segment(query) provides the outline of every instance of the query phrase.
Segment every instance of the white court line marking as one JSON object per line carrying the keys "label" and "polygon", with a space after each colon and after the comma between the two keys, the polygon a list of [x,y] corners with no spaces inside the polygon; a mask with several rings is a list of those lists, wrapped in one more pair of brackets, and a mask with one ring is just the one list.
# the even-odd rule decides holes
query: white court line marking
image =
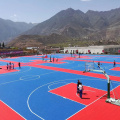
{"label": "white court line marking", "polygon": [[[52,72],[50,73],[55,73],[53,72]],[[46,74],[51,74],[49,73],[48,73]],[[44,73],[43,75],[45,75]],[[57,72],[57,71],[56,70],[56,72]],[[76,79],[75,78],[75,80],[76,80]]]}
{"label": "white court line marking", "polygon": [[[48,91],[50,93],[58,96],[68,100],[67,99],[77,103],[76,102],[80,104],[82,104],[83,103],[78,102],[71,99],[62,96],[54,93],[52,93],[50,91]],[[64,86],[70,84],[70,83],[67,83],[67,84],[60,86],[59,88]],[[59,82],[57,84],[62,82]],[[66,81],[65,79],[64,81]],[[63,82],[62,83],[63,83]],[[65,82],[66,83],[66,82]],[[53,83],[54,84],[54,83]],[[57,88],[56,88],[57,89]],[[84,104],[83,104],[84,105]]]}
{"label": "white court line marking", "polygon": [[[87,107],[91,105],[106,95],[107,95],[107,93],[103,95],[88,105],[74,114],[66,119],[66,120],[70,118],[76,114],[81,111]],[[119,86],[115,87],[114,89],[118,87]],[[106,90],[106,92],[107,92],[107,91]]]}
{"label": "white court line marking", "polygon": [[34,92],[40,88],[49,84],[51,83],[47,83],[47,84],[40,86],[31,92],[29,96],[28,95],[27,104],[29,109],[31,113],[32,113],[39,118],[43,120],[45,119],[41,117],[32,111],[29,104],[29,100],[31,96]]}
{"label": "white court line marking", "polygon": [[88,105],[87,105],[82,109],[77,112],[66,119],[66,120],[70,118],[76,114],[84,109],[94,103],[107,94],[108,93],[105,94],[94,101]]}
{"label": "white court line marking", "polygon": [[[30,80],[13,80],[15,81],[11,81],[3,83],[0,84],[1,85],[7,84],[20,81],[32,81]],[[38,75],[36,75],[40,77],[36,79],[38,79],[41,77]]]}
{"label": "white court line marking", "polygon": [[[50,93],[63,98],[69,100],[80,104],[85,105],[85,104],[78,102],[68,98],[61,96],[57,94],[53,93],[50,92]],[[49,92],[49,91],[48,90],[48,92]]]}
{"label": "white court line marking", "polygon": [[7,106],[11,109],[16,113],[26,120],[28,119],[26,119],[16,111],[12,108],[9,106],[7,105],[9,104],[7,104],[1,100],[0,101],[1,101]]}
{"label": "white court line marking", "polygon": [[[68,81],[72,80],[73,82],[73,80],[77,81],[78,79],[81,80],[81,79],[86,80],[84,79],[89,80],[95,80],[96,82],[96,79],[100,79],[100,81],[106,81],[104,82],[108,81],[106,79],[102,80],[99,78],[94,79],[82,78],[76,78],[74,79],[68,79],[55,81],[55,82],[64,81]],[[92,88],[104,91],[106,90],[99,89],[92,86],[92,87]],[[89,86],[85,84],[84,85],[84,86],[91,87],[91,86]]]}
{"label": "white court line marking", "polygon": [[[22,73],[26,72],[31,70],[31,66],[30,68],[28,65],[29,69],[21,72],[22,71],[16,71],[8,73],[1,74],[0,75],[1,76],[6,76],[6,74],[8,75],[12,75]],[[19,70],[21,69],[17,69],[15,70]]]}
{"label": "white court line marking", "polygon": [[[15,80],[15,81],[10,81],[10,82],[1,83],[0,85],[8,84],[14,82],[22,81],[22,80]],[[51,73],[54,73],[54,72],[49,72],[49,73],[42,74],[38,76],[46,75],[46,74],[51,74]],[[58,72],[58,71],[55,71],[55,72]],[[31,68],[31,67],[30,67]],[[21,72],[22,73],[22,72]],[[11,75],[12,75],[12,74]],[[19,79],[20,79],[20,78]],[[23,81],[24,81],[24,80]],[[28,80],[29,81],[29,80]]]}
{"label": "white court line marking", "polygon": [[85,91],[95,92],[97,91],[87,90],[82,90]]}
{"label": "white court line marking", "polygon": [[[17,82],[21,80],[14,80],[16,81],[11,81],[3,83],[0,84],[1,85],[8,84],[13,82]],[[17,74],[19,73],[11,73],[13,74],[10,73],[6,75],[10,75]],[[6,74],[2,75],[0,75],[1,76],[5,76]],[[19,72],[21,73],[22,73],[24,72]],[[28,69],[27,71],[29,71]],[[18,72],[20,71],[16,71]],[[30,68],[31,70],[31,67]],[[25,72],[26,72],[26,71],[25,70]]]}
{"label": "white court line marking", "polygon": [[[82,90],[85,91],[95,92],[96,91],[86,90]],[[80,93],[76,93],[76,96],[80,98],[81,97],[77,95]]]}
{"label": "white court line marking", "polygon": [[52,71],[54,72],[49,72],[44,74],[40,74],[40,76],[49,74],[57,72],[60,72],[58,71]]}
{"label": "white court line marking", "polygon": [[[95,92],[96,91],[86,90],[82,90],[85,91]],[[76,92],[76,96],[78,96],[79,97],[77,93]]]}
{"label": "white court line marking", "polygon": [[16,80],[14,81],[13,81],[2,83],[0,85],[9,84],[7,83],[17,82],[21,80]]}
{"label": "white court line marking", "polygon": [[[29,96],[28,95],[27,104],[29,109],[31,113],[32,113],[39,118],[41,118],[43,120],[45,119],[41,117],[31,110],[33,109],[30,108],[29,101],[29,100],[32,94],[37,90],[42,87],[47,85],[54,84],[57,82],[58,83],[60,81],[73,80],[77,80],[75,79],[65,79],[67,80],[62,80],[56,81],[42,85],[43,86],[40,86],[31,92]],[[62,97],[66,99],[68,98]],[[97,89],[96,87],[95,89]],[[54,94],[53,92],[52,94]],[[69,98],[68,100],[70,100]],[[74,102],[76,102],[75,100]],[[78,78],[77,77],[77,79],[78,79]],[[92,88],[93,88],[93,87],[92,86]],[[99,90],[99,89],[98,88],[98,90]],[[100,88],[100,90],[101,90],[101,89]],[[48,90],[48,92],[49,92],[49,91]],[[56,95],[56,94],[55,93],[55,95]],[[59,95],[58,94],[58,96],[59,96]],[[73,100],[72,99],[72,101],[73,101]],[[77,103],[78,103],[78,102],[77,101]],[[80,103],[79,102],[79,104],[80,104]],[[83,103],[83,105],[84,105],[84,104]]]}
{"label": "white court line marking", "polygon": [[[27,81],[35,80],[40,78],[40,75],[28,75],[26,76],[20,77],[20,80]],[[26,80],[26,79],[30,79],[30,80]],[[35,77],[36,77],[36,78],[35,79]],[[33,79],[31,79],[31,78],[32,78]]]}
{"label": "white court line marking", "polygon": [[77,93],[76,92],[76,96],[80,98]]}
{"label": "white court line marking", "polygon": [[[31,92],[29,96],[28,95],[27,104],[29,109],[31,113],[32,113],[39,118],[41,118],[43,120],[45,119],[41,117],[32,111],[29,104],[29,100],[31,96],[35,91],[44,86],[58,82],[59,81],[53,81],[55,82],[48,83],[41,86],[40,86]],[[75,102],[76,102],[76,101],[75,100]]]}
{"label": "white court line marking", "polygon": [[[53,89],[50,89],[50,86],[55,85],[53,84],[65,83],[67,82],[57,82],[59,83],[55,83],[48,86],[48,89],[51,90]],[[60,87],[58,87],[54,88],[56,89]],[[63,85],[64,86],[67,84]],[[63,86],[59,86],[61,87]]]}

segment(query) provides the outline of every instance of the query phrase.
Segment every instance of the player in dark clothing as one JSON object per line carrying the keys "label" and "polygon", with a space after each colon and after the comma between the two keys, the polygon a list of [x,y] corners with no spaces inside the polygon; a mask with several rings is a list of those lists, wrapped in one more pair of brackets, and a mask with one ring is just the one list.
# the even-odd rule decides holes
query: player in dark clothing
{"label": "player in dark clothing", "polygon": [[54,56],[53,58],[53,63],[54,61]]}
{"label": "player in dark clothing", "polygon": [[18,65],[20,69],[21,67],[21,63],[19,61]]}
{"label": "player in dark clothing", "polygon": [[77,93],[79,93],[79,85],[81,84],[80,80],[78,80],[77,85]]}
{"label": "player in dark clothing", "polygon": [[50,62],[52,62],[51,59],[51,54],[50,57]]}
{"label": "player in dark clothing", "polygon": [[14,68],[14,63],[12,63],[13,65],[13,70]]}
{"label": "player in dark clothing", "polygon": [[9,67],[8,64],[7,62],[7,64],[7,71]]}
{"label": "player in dark clothing", "polygon": [[80,52],[79,54],[79,59],[80,57]]}
{"label": "player in dark clothing", "polygon": [[116,65],[116,63],[114,59],[113,67],[117,66]]}
{"label": "player in dark clothing", "polygon": [[72,58],[72,52],[70,53],[71,55]]}
{"label": "player in dark clothing", "polygon": [[98,67],[100,70],[100,62],[98,62]]}
{"label": "player in dark clothing", "polygon": [[82,99],[83,89],[82,83],[80,83],[78,87],[79,89],[80,98]]}

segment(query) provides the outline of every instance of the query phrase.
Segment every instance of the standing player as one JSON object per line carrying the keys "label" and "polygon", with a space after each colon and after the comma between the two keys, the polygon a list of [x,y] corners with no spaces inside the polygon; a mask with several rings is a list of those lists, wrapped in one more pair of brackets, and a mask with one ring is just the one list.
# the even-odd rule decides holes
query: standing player
{"label": "standing player", "polygon": [[79,54],[79,59],[80,57],[80,52]]}
{"label": "standing player", "polygon": [[98,62],[98,67],[100,70],[100,62]]}
{"label": "standing player", "polygon": [[77,93],[79,93],[79,85],[81,84],[80,80],[78,80],[77,85]]}
{"label": "standing player", "polygon": [[21,67],[21,63],[19,61],[18,65],[20,69]]}
{"label": "standing player", "polygon": [[54,61],[54,56],[53,58],[53,63]]}
{"label": "standing player", "polygon": [[82,83],[80,83],[78,89],[79,87],[79,91],[80,97],[82,100],[82,96],[83,88]]}
{"label": "standing player", "polygon": [[117,66],[116,65],[116,63],[114,59],[113,67]]}
{"label": "standing player", "polygon": [[9,67],[8,63],[7,62],[7,71]]}
{"label": "standing player", "polygon": [[13,70],[14,68],[14,63],[12,63],[13,65]]}

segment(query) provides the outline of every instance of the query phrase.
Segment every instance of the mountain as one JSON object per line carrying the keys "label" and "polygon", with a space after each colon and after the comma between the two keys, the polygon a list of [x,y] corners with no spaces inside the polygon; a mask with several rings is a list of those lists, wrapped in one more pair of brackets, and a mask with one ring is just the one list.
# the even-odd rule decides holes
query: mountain
{"label": "mountain", "polygon": [[[90,44],[95,44],[100,42],[97,41],[116,41],[112,43],[119,44],[120,38],[120,8],[115,9],[108,11],[94,11],[90,10],[85,13],[79,10],[75,10],[71,8],[66,9],[68,10],[63,10],[58,13],[49,19],[41,23],[40,23],[29,30],[23,33],[22,35],[27,35],[28,38],[29,38],[29,34],[32,37],[31,35],[36,35],[40,36],[38,38],[43,36],[48,40],[44,41],[38,41],[40,42],[44,45],[56,43],[61,43],[56,36],[62,36],[62,42],[65,43],[75,44],[81,46],[81,41],[89,41]],[[54,34],[56,35],[53,37],[53,41],[50,39],[49,41],[49,37],[52,37],[50,36]],[[54,39],[55,39],[60,42],[52,42],[55,41]],[[23,39],[25,40],[23,41],[28,41],[29,39]],[[104,43],[109,44],[109,42],[105,42]],[[16,42],[18,40],[17,38]]]}
{"label": "mountain", "polygon": [[64,43],[64,41],[68,40],[68,38],[61,35],[59,35],[54,33],[48,36],[44,36],[34,35],[22,35],[16,38],[9,43],[8,46],[23,47],[32,47],[30,46],[42,47],[49,44],[55,44]]}
{"label": "mountain", "polygon": [[28,30],[29,29],[30,29],[34,26],[36,26],[34,24],[30,23],[29,24],[22,22],[14,22],[10,20],[5,20],[0,18],[0,42],[5,41],[3,42],[7,42],[19,35],[24,32]]}
{"label": "mountain", "polygon": [[31,35],[49,35],[53,33],[62,34],[63,34],[67,36],[73,37],[84,36],[88,35],[97,30],[98,31],[104,29],[105,29],[111,25],[116,23],[120,21],[120,8],[118,8],[113,10],[107,11],[102,11],[100,12],[96,11],[92,11],[90,10],[86,13],[81,12],[83,11],[78,10],[74,10],[71,8],[69,8],[69,9],[61,11],[60,12],[49,19],[41,23],[40,23],[36,26],[24,33],[24,34]]}
{"label": "mountain", "polygon": [[82,36],[86,34],[87,33],[89,33],[89,29],[91,26],[89,22],[89,19],[88,18],[82,11],[78,10],[73,10],[72,8],[68,8],[70,9],[64,10],[62,11],[57,14],[49,19],[41,23],[24,33],[24,34],[29,35],[49,35],[53,33],[67,35],[65,36],[73,37]]}
{"label": "mountain", "polygon": [[99,12],[97,11],[93,11],[89,10],[86,14],[89,18],[89,20],[91,24],[93,27],[93,28],[102,29],[109,27],[111,25],[116,23],[120,21],[120,8],[116,8],[118,9],[114,9],[109,11],[103,11]]}

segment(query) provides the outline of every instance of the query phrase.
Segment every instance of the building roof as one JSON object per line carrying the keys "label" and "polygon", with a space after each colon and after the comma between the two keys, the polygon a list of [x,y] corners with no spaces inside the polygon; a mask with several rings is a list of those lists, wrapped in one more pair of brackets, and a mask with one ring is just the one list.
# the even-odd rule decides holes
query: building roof
{"label": "building roof", "polygon": [[104,48],[102,49],[107,48],[116,48],[120,47],[120,45],[104,45],[102,46],[94,46],[82,47],[64,47],[64,49],[85,49],[92,48],[93,50],[93,48],[97,49],[101,49]]}

